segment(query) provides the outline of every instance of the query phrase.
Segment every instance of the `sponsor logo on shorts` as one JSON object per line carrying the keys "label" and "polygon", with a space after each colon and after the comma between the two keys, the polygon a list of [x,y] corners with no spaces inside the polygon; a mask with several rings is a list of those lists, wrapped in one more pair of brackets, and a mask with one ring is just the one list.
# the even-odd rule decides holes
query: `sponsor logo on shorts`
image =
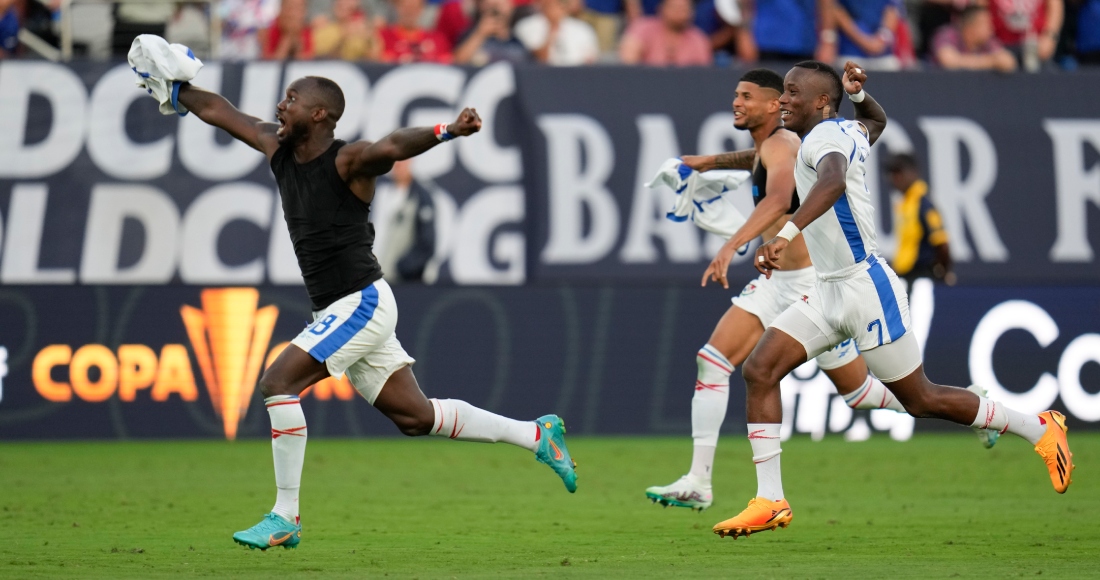
{"label": "sponsor logo on shorts", "polygon": [[746,296],[750,295],[756,291],[757,285],[751,282],[742,290],[741,296]]}

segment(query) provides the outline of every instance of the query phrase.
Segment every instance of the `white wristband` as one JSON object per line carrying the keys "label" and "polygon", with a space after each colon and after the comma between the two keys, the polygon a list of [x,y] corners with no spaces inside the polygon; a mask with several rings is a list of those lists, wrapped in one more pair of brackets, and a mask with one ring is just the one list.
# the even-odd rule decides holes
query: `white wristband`
{"label": "white wristband", "polygon": [[848,94],[848,98],[855,103],[860,103],[865,99],[866,95],[865,91],[862,88],[858,93],[852,94]]}
{"label": "white wristband", "polygon": [[791,221],[788,221],[777,234],[776,237],[783,238],[789,242],[795,237],[799,235],[801,230]]}

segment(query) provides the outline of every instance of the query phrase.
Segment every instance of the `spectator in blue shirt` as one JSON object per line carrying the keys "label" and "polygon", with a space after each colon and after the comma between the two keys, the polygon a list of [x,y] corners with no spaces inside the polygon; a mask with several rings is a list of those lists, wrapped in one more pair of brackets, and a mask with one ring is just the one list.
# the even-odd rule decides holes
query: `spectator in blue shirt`
{"label": "spectator in blue shirt", "polygon": [[830,0],[743,0],[741,10],[744,22],[738,37],[738,54],[743,62],[768,61],[796,61],[814,58],[823,62],[832,62],[836,60],[838,38],[833,19]]}
{"label": "spectator in blue shirt", "polygon": [[454,52],[454,62],[458,64],[468,64],[479,66],[498,61],[525,62],[529,61],[529,54],[526,48],[512,33],[511,25],[514,9],[511,0],[479,0],[475,17],[476,22],[460,41]]}
{"label": "spectator in blue shirt", "polygon": [[18,45],[18,35],[20,24],[17,10],[14,4],[14,0],[0,0],[0,14],[4,14],[0,21],[0,58],[4,58],[13,56]]}
{"label": "spectator in blue shirt", "polygon": [[834,10],[834,16],[839,33],[838,62],[841,67],[846,60],[855,60],[869,70],[899,70],[900,63],[893,53],[895,38],[894,34],[899,18],[899,11],[894,0],[837,0]]}
{"label": "spectator in blue shirt", "polygon": [[627,26],[639,18],[656,14],[660,0],[584,0],[584,11],[579,17],[589,24],[596,32],[601,53],[609,54],[614,52],[618,44],[620,36]]}
{"label": "spectator in blue shirt", "polygon": [[1077,16],[1076,49],[1078,61],[1083,64],[1100,65],[1100,0],[1084,0],[1080,6]]}

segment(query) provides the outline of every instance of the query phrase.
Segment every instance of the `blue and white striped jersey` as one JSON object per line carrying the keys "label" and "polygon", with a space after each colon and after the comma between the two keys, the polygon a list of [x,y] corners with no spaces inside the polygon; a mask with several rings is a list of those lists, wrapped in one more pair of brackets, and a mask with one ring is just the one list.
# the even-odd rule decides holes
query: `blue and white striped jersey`
{"label": "blue and white striped jersey", "polygon": [[846,189],[834,206],[802,231],[814,267],[820,275],[828,275],[850,267],[877,253],[877,237],[874,224],[874,209],[865,180],[865,165],[870,149],[866,128],[857,121],[838,118],[821,122],[806,136],[800,147],[795,169],[796,188],[799,199],[803,202],[818,179],[816,167],[828,153],[839,153],[847,157]]}

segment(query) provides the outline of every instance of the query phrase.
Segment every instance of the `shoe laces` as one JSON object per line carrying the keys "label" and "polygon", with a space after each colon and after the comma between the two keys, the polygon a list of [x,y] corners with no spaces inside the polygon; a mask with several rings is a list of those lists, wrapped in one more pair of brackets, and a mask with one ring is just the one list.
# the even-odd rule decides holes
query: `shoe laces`
{"label": "shoe laces", "polygon": [[285,524],[289,523],[284,518],[272,512],[265,515],[264,520],[257,524],[254,529],[259,532],[268,533],[280,530]]}

